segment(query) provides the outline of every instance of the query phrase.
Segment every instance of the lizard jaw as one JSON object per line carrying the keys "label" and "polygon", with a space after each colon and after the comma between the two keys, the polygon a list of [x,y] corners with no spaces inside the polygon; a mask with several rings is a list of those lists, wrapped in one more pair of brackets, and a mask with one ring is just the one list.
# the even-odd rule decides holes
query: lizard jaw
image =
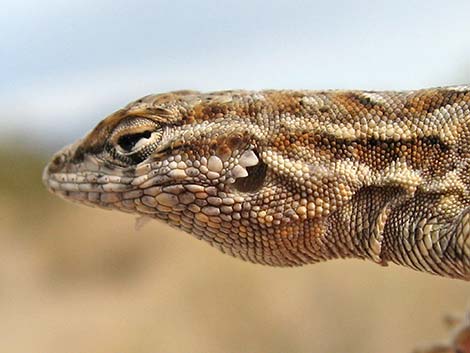
{"label": "lizard jaw", "polygon": [[[73,160],[79,144],[73,144],[65,147],[55,154],[48,165],[44,168],[42,179],[48,190],[67,200],[92,206],[138,213],[147,215],[151,214],[158,215],[162,212],[171,212],[170,207],[180,211],[197,198],[212,197],[219,195],[217,186],[224,185],[232,185],[250,175],[246,169],[258,165],[259,159],[251,149],[243,152],[230,163],[225,163],[218,156],[214,155],[196,162],[184,161],[180,155],[175,155],[161,161],[145,161],[131,170],[115,168],[111,170],[96,157],[85,154],[78,162]],[[230,204],[234,203],[235,194],[221,192],[225,196],[225,203]],[[236,196],[237,202],[242,202],[244,197]],[[181,195],[183,206],[179,205],[180,201],[176,196]],[[212,199],[213,204],[220,204]]]}

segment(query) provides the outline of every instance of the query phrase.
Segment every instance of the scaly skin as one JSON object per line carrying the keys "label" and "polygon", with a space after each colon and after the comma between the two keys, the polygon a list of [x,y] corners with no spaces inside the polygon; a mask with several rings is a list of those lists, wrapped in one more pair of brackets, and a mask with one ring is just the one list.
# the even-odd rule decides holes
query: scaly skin
{"label": "scaly skin", "polygon": [[392,262],[418,270],[451,278],[470,279],[470,210],[469,206],[470,108],[470,86],[431,89],[405,92],[329,91],[228,91],[205,94],[191,91],[183,91],[144,97],[110,115],[82,140],[57,153],[44,171],[44,182],[51,191],[67,199],[90,205],[136,213],[163,220],[208,242],[225,253],[257,263],[278,266],[294,266],[337,258],[366,258],[383,265]]}

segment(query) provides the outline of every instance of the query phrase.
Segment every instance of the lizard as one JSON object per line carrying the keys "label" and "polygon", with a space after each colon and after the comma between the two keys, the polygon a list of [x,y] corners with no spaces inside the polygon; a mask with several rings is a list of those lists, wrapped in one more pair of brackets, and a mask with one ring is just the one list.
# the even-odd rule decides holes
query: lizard
{"label": "lizard", "polygon": [[306,90],[223,91],[207,93],[186,90],[145,96],[132,102],[108,116],[83,138],[56,153],[43,171],[43,181],[49,190],[65,199],[91,206],[122,211],[161,220],[207,242],[224,253],[255,263],[273,266],[298,266],[338,258],[354,258],[368,260],[384,266],[392,262],[419,271],[450,278],[470,280],[470,86],[453,86],[408,91]]}

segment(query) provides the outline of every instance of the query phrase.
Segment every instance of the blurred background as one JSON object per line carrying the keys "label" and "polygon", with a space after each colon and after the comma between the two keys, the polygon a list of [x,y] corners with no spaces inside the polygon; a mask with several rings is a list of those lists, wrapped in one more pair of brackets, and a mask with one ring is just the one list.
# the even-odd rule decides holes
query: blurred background
{"label": "blurred background", "polygon": [[41,185],[41,171],[49,156],[58,148],[79,138],[107,114],[145,94],[185,88],[206,91],[236,88],[255,89],[271,88],[316,89],[413,89],[432,86],[470,83],[470,1],[445,2],[434,0],[357,1],[212,1],[124,1],[118,0],[42,1],[0,0],[0,352],[87,352],[270,352],[387,353],[410,352],[415,346],[448,336],[441,319],[444,314],[465,310],[470,298],[470,284],[417,273],[394,266],[387,268],[359,261],[338,261],[292,269],[278,269],[249,264],[221,254],[204,243],[155,221],[136,232],[134,216],[71,205],[47,193]]}

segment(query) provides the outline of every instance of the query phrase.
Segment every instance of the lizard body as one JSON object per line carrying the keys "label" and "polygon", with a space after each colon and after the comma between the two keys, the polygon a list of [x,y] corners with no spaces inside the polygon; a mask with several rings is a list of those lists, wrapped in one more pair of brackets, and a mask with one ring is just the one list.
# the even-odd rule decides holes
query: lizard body
{"label": "lizard body", "polygon": [[391,261],[417,270],[452,278],[470,280],[470,172],[470,86],[463,86],[398,92],[342,91],[228,91],[209,93],[182,91],[146,96],[113,113],[98,124],[84,139],[59,151],[45,169],[43,179],[48,188],[64,198],[90,205],[136,213],[162,220],[208,242],[225,253],[257,263],[276,266],[294,266],[337,258],[355,258],[368,259],[383,265]]}

